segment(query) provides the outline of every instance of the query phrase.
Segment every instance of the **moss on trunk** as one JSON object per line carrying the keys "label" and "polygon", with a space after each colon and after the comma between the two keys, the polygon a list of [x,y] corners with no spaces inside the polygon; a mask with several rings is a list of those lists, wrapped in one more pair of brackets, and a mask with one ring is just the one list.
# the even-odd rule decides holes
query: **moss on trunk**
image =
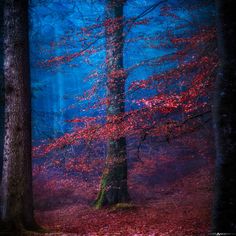
{"label": "moss on trunk", "polygon": [[[127,181],[127,164],[126,155],[120,151],[120,155],[110,156],[108,157],[101,181],[100,188],[97,198],[95,202],[95,207],[98,209],[104,206],[109,206],[114,205],[118,203],[124,203],[129,201],[130,199],[128,192]],[[121,142],[121,140],[117,141],[113,141],[116,142]]]}

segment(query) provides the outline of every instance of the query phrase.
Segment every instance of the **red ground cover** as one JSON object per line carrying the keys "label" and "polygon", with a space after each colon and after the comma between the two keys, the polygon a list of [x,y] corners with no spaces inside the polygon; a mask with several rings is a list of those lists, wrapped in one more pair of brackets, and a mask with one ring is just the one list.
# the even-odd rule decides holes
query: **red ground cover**
{"label": "red ground cover", "polygon": [[[213,198],[213,187],[214,165],[213,160],[199,159],[193,161],[192,167],[188,167],[187,171],[179,166],[186,167],[187,163],[191,163],[189,159],[176,160],[178,159],[159,158],[159,163],[156,168],[140,168],[138,162],[130,172],[129,176],[130,194],[133,201],[127,208],[110,208],[99,210],[94,209],[90,203],[95,199],[98,186],[98,182],[97,178],[92,179],[81,179],[81,177],[70,176],[66,175],[53,178],[44,182],[35,180],[34,185],[36,208],[36,218],[38,223],[44,227],[59,232],[64,232],[60,235],[89,235],[93,236],[100,235],[137,235],[155,235],[159,236],[170,235],[179,236],[208,235],[211,221],[211,210]],[[151,160],[147,161],[146,165],[150,167]],[[155,175],[163,175],[156,179]],[[200,161],[204,165],[199,165]],[[141,165],[144,167],[145,163]]]}

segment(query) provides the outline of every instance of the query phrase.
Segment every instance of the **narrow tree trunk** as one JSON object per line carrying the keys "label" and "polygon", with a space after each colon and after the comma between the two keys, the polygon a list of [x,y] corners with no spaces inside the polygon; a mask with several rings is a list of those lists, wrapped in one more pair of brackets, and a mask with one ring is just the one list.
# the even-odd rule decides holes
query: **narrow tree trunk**
{"label": "narrow tree trunk", "polygon": [[[124,114],[125,110],[125,83],[126,77],[123,66],[123,48],[124,44],[123,31],[123,8],[125,1],[121,1],[107,0],[106,7],[106,19],[105,23],[106,33],[106,54],[107,76],[107,95],[109,103],[107,107],[107,122],[114,122],[112,117]],[[117,203],[126,202],[130,199],[129,198],[127,183],[127,168],[126,145],[126,140],[124,136],[120,138],[114,138],[108,141],[107,150],[107,157],[105,169],[102,177],[100,190],[96,202],[96,207],[99,208],[106,205],[112,205]],[[119,128],[115,126],[114,137]]]}
{"label": "narrow tree trunk", "polygon": [[1,218],[5,225],[10,230],[18,231],[23,228],[30,228],[35,227],[35,223],[33,213],[32,186],[31,141],[31,101],[29,72],[28,43],[28,0],[8,0],[5,2],[4,15],[4,66],[5,88],[5,127],[4,150],[3,166],[2,191],[2,213]]}
{"label": "narrow tree trunk", "polygon": [[236,155],[236,114],[235,110],[236,104],[236,45],[235,41],[236,37],[236,27],[235,10],[233,6],[235,2],[232,0],[217,0],[218,22],[217,22],[219,41],[219,48],[221,59],[221,70],[219,75],[216,93],[216,99],[214,115],[214,121],[216,141],[217,156],[216,171],[216,194],[213,218],[213,232],[232,233],[236,233]]}
{"label": "narrow tree trunk", "polygon": [[[3,139],[4,133],[4,92],[4,85],[3,66],[3,2],[0,1],[0,182],[1,184],[2,175],[3,157],[3,143],[4,137]],[[2,205],[1,200],[1,193],[0,195],[0,216],[1,214]]]}

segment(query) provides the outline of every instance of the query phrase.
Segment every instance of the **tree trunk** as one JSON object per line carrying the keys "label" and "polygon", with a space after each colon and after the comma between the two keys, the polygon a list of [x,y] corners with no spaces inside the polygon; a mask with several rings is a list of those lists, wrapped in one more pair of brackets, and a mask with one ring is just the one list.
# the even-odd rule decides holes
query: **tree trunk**
{"label": "tree trunk", "polygon": [[[108,100],[107,111],[107,122],[113,122],[115,127],[114,116],[122,116],[125,111],[125,85],[126,75],[123,66],[123,48],[124,44],[123,29],[123,9],[125,1],[121,1],[107,0],[105,13],[106,15],[105,25],[106,37],[106,55],[107,77],[107,96]],[[117,125],[113,134],[114,138],[108,140],[107,149],[107,159],[101,182],[100,190],[95,204],[97,208],[107,205],[111,205],[123,202],[127,202],[129,198],[127,183],[127,168],[126,145],[126,141],[125,137],[116,138],[116,133],[119,129]]]}
{"label": "tree trunk", "polygon": [[4,115],[4,85],[3,66],[3,4],[4,6],[3,2],[0,2],[0,180],[1,182],[2,173],[3,155],[3,133]]}
{"label": "tree trunk", "polygon": [[232,0],[217,0],[218,26],[219,49],[221,58],[221,70],[219,74],[216,92],[216,96],[214,116],[214,123],[216,142],[217,159],[216,164],[216,195],[213,216],[213,232],[232,233],[236,233],[236,155],[236,146],[235,142],[236,138],[236,114],[235,110],[236,104],[236,46],[235,42],[236,34],[236,29],[235,10],[233,6],[235,2]]}
{"label": "tree trunk", "polygon": [[5,0],[4,17],[4,67],[5,89],[5,129],[4,146],[3,163],[2,192],[2,212],[1,217],[5,227],[9,230],[18,232],[23,228],[29,229],[35,227],[35,223],[33,213],[32,186],[31,139],[31,101],[29,71],[28,30],[28,0]]}
{"label": "tree trunk", "polygon": [[[4,129],[4,86],[3,67],[3,2],[0,2],[0,182],[1,184],[2,174],[3,156],[3,143],[4,137],[3,139],[4,133],[3,134]],[[1,202],[1,193],[0,195],[0,216],[1,214],[2,205]]]}

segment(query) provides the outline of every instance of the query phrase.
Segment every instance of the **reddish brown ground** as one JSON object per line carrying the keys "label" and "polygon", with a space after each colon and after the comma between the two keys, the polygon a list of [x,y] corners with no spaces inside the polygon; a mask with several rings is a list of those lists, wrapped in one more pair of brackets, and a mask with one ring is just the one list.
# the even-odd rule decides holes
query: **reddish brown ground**
{"label": "reddish brown ground", "polygon": [[[176,161],[163,160],[163,164],[159,165],[157,169],[151,167],[150,161],[146,163],[149,168],[147,173],[153,173],[156,171],[169,181],[158,180],[153,182],[154,179],[144,178],[139,185],[137,178],[138,166],[137,164],[135,171],[130,173],[130,190],[134,206],[130,209],[108,209],[96,210],[89,205],[89,202],[96,197],[96,190],[93,186],[98,184],[86,180],[80,181],[74,177],[66,177],[62,179],[52,179],[45,184],[35,183],[36,209],[36,216],[38,223],[46,228],[65,233],[61,235],[89,235],[93,236],[100,235],[137,235],[153,235],[161,236],[168,235],[179,236],[208,235],[211,219],[211,210],[213,195],[213,179],[214,165],[212,161],[206,161],[201,167],[189,169],[184,175],[183,169],[179,172],[171,172],[173,161],[176,165]],[[182,160],[182,165],[186,164],[190,160]],[[179,159],[178,166],[181,162]],[[197,162],[192,165],[196,166]]]}

